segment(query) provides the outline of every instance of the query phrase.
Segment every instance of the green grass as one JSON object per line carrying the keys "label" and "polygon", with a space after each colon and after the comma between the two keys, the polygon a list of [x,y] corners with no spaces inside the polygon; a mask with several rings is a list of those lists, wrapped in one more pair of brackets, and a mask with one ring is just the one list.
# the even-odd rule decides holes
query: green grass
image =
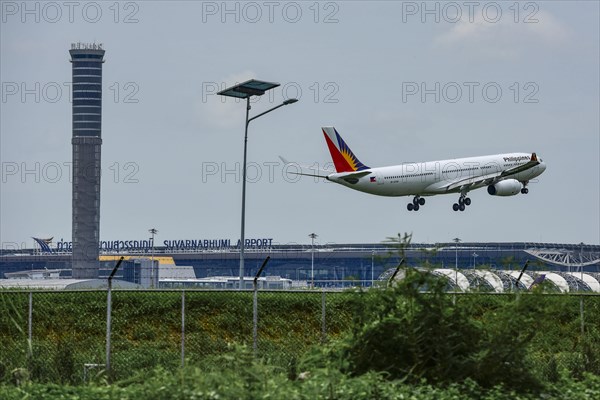
{"label": "green grass", "polygon": [[298,400],[331,399],[347,400],[399,399],[423,400],[427,399],[444,400],[468,399],[487,400],[530,400],[542,398],[548,400],[588,400],[600,398],[600,377],[588,374],[581,380],[562,380],[550,386],[540,393],[518,393],[499,386],[491,388],[482,388],[472,381],[456,383],[441,387],[423,383],[410,385],[398,380],[390,381],[380,374],[370,373],[353,378],[334,369],[314,369],[305,379],[290,379],[281,369],[265,363],[251,361],[250,352],[238,350],[222,358],[218,369],[191,367],[172,372],[158,368],[109,385],[101,382],[95,384],[74,386],[52,384],[26,383],[20,386],[0,385],[0,398],[7,400],[28,398],[37,399],[70,399],[89,400],[116,399],[222,399],[275,399]]}

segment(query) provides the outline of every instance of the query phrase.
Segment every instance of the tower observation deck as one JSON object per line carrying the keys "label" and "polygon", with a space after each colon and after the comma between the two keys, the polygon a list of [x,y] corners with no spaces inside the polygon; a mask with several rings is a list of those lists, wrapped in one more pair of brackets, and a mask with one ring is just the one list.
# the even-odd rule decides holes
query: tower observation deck
{"label": "tower observation deck", "polygon": [[92,279],[98,276],[100,201],[101,155],[102,75],[102,67],[105,51],[100,44],[72,43],[70,52],[72,67],[72,143],[73,156],[72,205],[72,256],[73,278],[84,279]]}

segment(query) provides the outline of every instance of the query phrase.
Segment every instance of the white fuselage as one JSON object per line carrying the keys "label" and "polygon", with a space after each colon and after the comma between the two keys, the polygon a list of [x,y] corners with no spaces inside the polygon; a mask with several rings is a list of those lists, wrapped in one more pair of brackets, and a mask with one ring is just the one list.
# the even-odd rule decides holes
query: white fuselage
{"label": "white fuselage", "polygon": [[[532,157],[530,153],[510,153],[504,154],[416,163],[406,163],[394,166],[365,169],[371,173],[358,179],[354,184],[343,179],[348,173],[334,173],[327,176],[328,180],[335,182],[356,190],[376,195],[387,196],[400,196],[415,195],[426,196],[447,193],[461,192],[461,187],[448,188],[449,184],[465,179],[485,176],[515,168],[528,163]],[[546,165],[540,160],[539,164],[524,171],[502,177],[506,179],[515,179],[521,182],[527,182],[544,172]],[[486,186],[486,183],[481,182],[470,186],[468,190],[471,190]]]}

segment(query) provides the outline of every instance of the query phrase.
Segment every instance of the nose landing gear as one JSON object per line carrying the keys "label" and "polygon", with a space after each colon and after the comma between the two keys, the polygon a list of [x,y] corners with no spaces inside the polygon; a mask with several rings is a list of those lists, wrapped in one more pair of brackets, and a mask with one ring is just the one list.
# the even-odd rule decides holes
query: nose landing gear
{"label": "nose landing gear", "polygon": [[522,193],[520,194],[528,194],[528,190],[527,186],[529,182],[530,181],[524,181],[523,183],[522,181],[523,187],[520,192]]}

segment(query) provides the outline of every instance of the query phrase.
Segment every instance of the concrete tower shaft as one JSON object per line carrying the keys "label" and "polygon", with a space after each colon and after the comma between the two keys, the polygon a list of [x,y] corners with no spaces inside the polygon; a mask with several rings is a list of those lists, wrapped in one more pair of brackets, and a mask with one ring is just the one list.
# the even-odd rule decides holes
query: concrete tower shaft
{"label": "concrete tower shaft", "polygon": [[72,202],[72,256],[73,278],[89,279],[98,278],[99,260],[100,185],[101,177],[101,156],[102,70],[104,52],[102,45],[77,43],[72,45],[70,52],[72,67],[72,142],[73,158]]}

